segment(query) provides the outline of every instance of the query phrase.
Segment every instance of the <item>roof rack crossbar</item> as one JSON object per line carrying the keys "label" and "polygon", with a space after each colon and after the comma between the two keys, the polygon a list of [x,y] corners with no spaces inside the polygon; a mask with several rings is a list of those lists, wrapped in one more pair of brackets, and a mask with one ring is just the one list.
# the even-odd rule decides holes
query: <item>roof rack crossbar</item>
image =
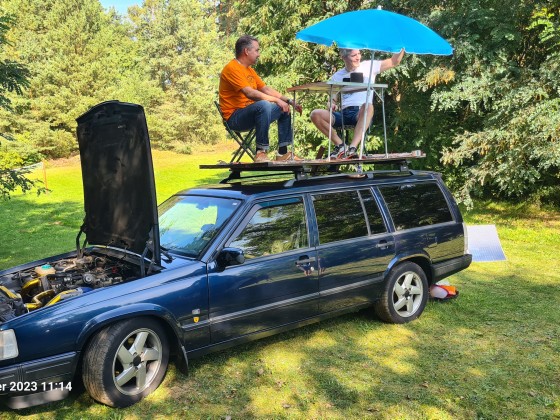
{"label": "roof rack crossbar", "polygon": [[232,181],[239,180],[239,181],[251,179],[266,178],[277,177],[275,176],[290,174],[296,174],[291,171],[276,171],[263,174],[251,175],[241,177],[241,170],[231,170],[231,171],[228,177],[221,180],[219,184],[226,184]]}

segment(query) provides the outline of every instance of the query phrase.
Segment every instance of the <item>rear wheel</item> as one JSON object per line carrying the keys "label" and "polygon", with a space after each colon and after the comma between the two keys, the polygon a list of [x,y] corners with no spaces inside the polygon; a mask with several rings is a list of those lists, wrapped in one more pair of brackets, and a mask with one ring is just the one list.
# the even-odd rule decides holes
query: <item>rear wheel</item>
{"label": "rear wheel", "polygon": [[421,267],[414,263],[410,262],[404,262],[396,267],[389,273],[382,298],[376,303],[375,308],[376,313],[382,320],[386,322],[399,324],[409,322],[419,317],[424,309],[428,299],[428,285],[426,276]]}
{"label": "rear wheel", "polygon": [[169,357],[168,341],[164,330],[155,320],[148,318],[137,318],[116,323],[100,331],[92,340],[86,350],[83,361],[83,379],[85,387],[91,396],[96,400],[112,407],[124,407],[134,404],[155,390],[163,380],[167,368]]}

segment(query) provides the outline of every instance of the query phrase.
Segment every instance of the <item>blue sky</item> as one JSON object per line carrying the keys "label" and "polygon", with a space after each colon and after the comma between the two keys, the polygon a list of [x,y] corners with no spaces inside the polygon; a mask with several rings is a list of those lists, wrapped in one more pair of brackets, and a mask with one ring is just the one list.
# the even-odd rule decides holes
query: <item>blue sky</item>
{"label": "blue sky", "polygon": [[133,5],[136,4],[141,4],[142,0],[101,0],[101,2],[102,6],[108,9],[112,6],[121,14],[126,14],[127,10],[128,7]]}

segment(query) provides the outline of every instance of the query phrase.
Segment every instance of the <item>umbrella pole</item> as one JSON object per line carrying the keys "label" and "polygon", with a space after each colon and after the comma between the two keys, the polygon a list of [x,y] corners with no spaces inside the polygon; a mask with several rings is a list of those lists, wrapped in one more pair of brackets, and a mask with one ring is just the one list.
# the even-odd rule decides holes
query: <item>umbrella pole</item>
{"label": "umbrella pole", "polygon": [[384,134],[385,152],[385,156],[388,157],[388,149],[387,136],[386,119],[384,103],[384,88],[382,88],[381,91],[381,98],[382,108],[383,124]]}
{"label": "umbrella pole", "polygon": [[293,95],[293,103],[292,124],[292,128],[291,126],[292,132],[292,157],[290,158],[294,159],[295,153],[295,133],[296,111],[295,107],[296,101],[296,93],[294,90]]}
{"label": "umbrella pole", "polygon": [[331,146],[332,126],[332,95],[333,85],[330,86],[329,97],[328,105],[329,117],[329,125],[328,146],[328,159],[330,162],[331,158],[330,159],[331,151]]}
{"label": "umbrella pole", "polygon": [[361,136],[359,159],[362,159],[363,154],[364,150],[364,144],[366,128],[366,122],[368,110],[369,101],[370,93],[371,77],[372,79],[373,67],[374,53],[372,50],[372,54],[370,68],[366,94],[366,101],[364,105],[363,113],[363,122]]}

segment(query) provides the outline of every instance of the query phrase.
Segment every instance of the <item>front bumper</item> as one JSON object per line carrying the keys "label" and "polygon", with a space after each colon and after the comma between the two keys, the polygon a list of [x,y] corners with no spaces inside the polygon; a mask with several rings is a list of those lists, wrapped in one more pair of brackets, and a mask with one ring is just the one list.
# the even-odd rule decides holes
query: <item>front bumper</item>
{"label": "front bumper", "polygon": [[0,369],[0,397],[4,403],[13,409],[20,409],[55,401],[65,398],[72,387],[71,381],[74,375],[79,356],[78,352],[70,352],[59,355],[17,364]]}

